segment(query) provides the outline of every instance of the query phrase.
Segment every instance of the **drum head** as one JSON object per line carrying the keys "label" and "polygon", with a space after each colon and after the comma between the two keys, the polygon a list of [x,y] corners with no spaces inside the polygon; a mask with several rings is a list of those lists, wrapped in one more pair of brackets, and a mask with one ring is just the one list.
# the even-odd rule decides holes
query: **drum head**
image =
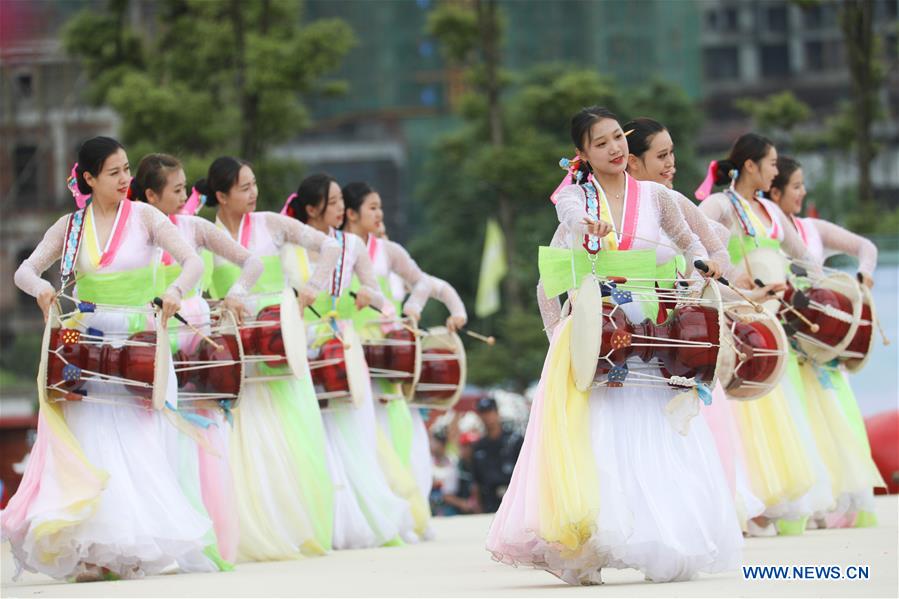
{"label": "drum head", "polygon": [[[169,378],[172,367],[172,358],[171,349],[168,342],[168,331],[162,318],[156,317],[156,341],[154,374],[152,396],[152,406],[154,410],[162,410],[166,404]],[[177,409],[177,392],[173,398],[174,408]]]}
{"label": "drum head", "polygon": [[368,375],[361,340],[350,323],[346,326],[341,327],[341,333],[344,344],[344,357],[350,396],[353,406],[357,408],[364,404],[367,388],[371,383]]}
{"label": "drum head", "polygon": [[581,391],[589,390],[594,381],[601,348],[602,334],[602,297],[598,281],[592,276],[585,276],[575,297],[572,301],[572,333],[570,337],[571,370],[575,385]]}
{"label": "drum head", "polygon": [[[452,408],[458,401],[464,389],[467,378],[467,357],[463,343],[458,335],[441,326],[428,329],[426,333],[421,339],[421,349],[423,360],[427,359],[428,350],[438,350],[450,352],[451,357],[446,358],[457,361],[459,372],[459,381],[450,397],[436,399],[416,392],[418,383],[412,391],[412,398],[410,403],[436,409],[447,410]],[[407,392],[407,385],[403,385],[404,392]]]}
{"label": "drum head", "polygon": [[769,285],[775,283],[785,283],[787,279],[787,271],[788,265],[786,260],[780,252],[772,248],[764,247],[760,247],[754,249],[746,254],[746,260],[736,263],[745,270],[746,263],[748,263],[751,275],[755,279],[760,279],[764,284]]}
{"label": "drum head", "polygon": [[727,327],[727,320],[724,310],[724,304],[718,282],[707,280],[702,290],[701,297],[708,304],[715,308],[718,314],[719,335],[716,341],[718,349],[715,372],[709,387],[713,387],[727,373],[733,373],[736,367],[736,356],[733,346],[729,341],[730,332]]}
{"label": "drum head", "polygon": [[292,289],[288,287],[284,290],[280,307],[281,329],[287,361],[296,378],[309,377],[309,368],[307,358],[307,349],[305,323],[300,312],[298,303]]}
{"label": "drum head", "polygon": [[234,338],[238,353],[238,357],[239,363],[233,366],[240,369],[239,383],[238,393],[231,406],[231,410],[239,406],[244,389],[247,375],[247,371],[244,352],[240,334],[235,315],[229,310],[222,310],[219,316],[217,333],[221,335],[230,336]]}
{"label": "drum head", "polygon": [[875,303],[870,289],[865,284],[856,283],[861,295],[861,304],[868,307],[870,311],[870,325],[864,325],[870,327],[870,332],[868,341],[866,345],[860,352],[864,354],[862,358],[854,357],[847,357],[843,362],[847,370],[852,373],[860,371],[866,364],[871,353],[874,339],[874,328],[877,321],[877,317]]}
{"label": "drum head", "polygon": [[[727,309],[727,318],[752,323],[757,329],[762,328],[766,332],[765,337],[770,338],[772,346],[764,349],[776,351],[774,367],[762,381],[744,381],[739,379],[740,358],[736,354],[734,349],[735,363],[733,369],[722,372],[721,383],[730,399],[751,400],[759,398],[767,394],[778,384],[786,366],[788,351],[788,340],[786,334],[777,317],[772,313],[766,310],[760,313],[748,304],[739,304]],[[728,327],[728,336],[727,345],[737,348],[736,340]]]}
{"label": "drum head", "polygon": [[49,346],[51,334],[54,324],[59,325],[59,310],[56,302],[52,302],[43,334],[41,348],[41,356],[37,378],[37,386],[40,405],[46,405],[48,401],[47,383],[49,352]]}
{"label": "drum head", "polygon": [[796,339],[801,349],[811,359],[820,364],[828,362],[836,358],[849,346],[856,334],[861,316],[863,301],[863,296],[857,281],[847,274],[842,272],[834,272],[813,283],[815,287],[832,290],[845,296],[850,301],[852,308],[852,314],[844,313],[847,319],[852,318],[849,330],[843,339],[835,345],[826,345],[806,333],[797,333]]}

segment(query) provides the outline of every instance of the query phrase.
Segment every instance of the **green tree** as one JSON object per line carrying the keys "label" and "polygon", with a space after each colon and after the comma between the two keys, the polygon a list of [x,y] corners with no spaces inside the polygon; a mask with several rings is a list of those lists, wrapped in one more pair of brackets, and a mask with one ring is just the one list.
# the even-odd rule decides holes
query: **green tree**
{"label": "green tree", "polygon": [[135,30],[129,26],[129,0],[111,0],[105,13],[84,12],[75,17],[64,30],[64,43],[68,52],[79,59],[92,82],[90,96],[94,102],[110,104],[122,117],[124,140],[130,145],[196,156],[211,156],[215,153],[232,152],[252,161],[263,159],[267,148],[292,136],[308,124],[310,116],[303,100],[310,95],[341,92],[345,85],[327,78],[340,64],[356,38],[343,20],[333,19],[301,23],[299,2],[292,0],[261,0],[257,2],[189,0],[162,0],[156,5],[155,20]]}
{"label": "green tree", "polygon": [[812,113],[810,107],[805,103],[798,99],[792,91],[788,90],[759,99],[753,98],[737,99],[734,106],[752,118],[756,129],[772,138],[781,150],[786,149],[793,144],[795,139],[794,130],[797,126],[809,120]]}
{"label": "green tree", "polygon": [[854,131],[853,137],[859,174],[858,195],[862,207],[870,207],[873,201],[870,166],[878,150],[872,136],[872,126],[882,113],[880,90],[885,80],[886,70],[881,57],[883,44],[873,31],[874,5],[873,0],[843,0],[840,13],[840,20],[852,84],[852,102],[851,111],[845,114],[853,119]]}

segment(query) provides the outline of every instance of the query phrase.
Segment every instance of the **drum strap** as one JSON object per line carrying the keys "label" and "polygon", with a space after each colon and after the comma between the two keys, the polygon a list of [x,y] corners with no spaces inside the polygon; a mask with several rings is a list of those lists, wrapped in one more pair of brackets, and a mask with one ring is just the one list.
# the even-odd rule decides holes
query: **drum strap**
{"label": "drum strap", "polygon": [[344,267],[347,249],[346,238],[343,231],[337,230],[333,230],[333,236],[339,244],[341,249],[340,255],[334,269],[331,279],[331,284],[330,293],[332,297],[336,299],[341,294],[344,275]]}
{"label": "drum strap", "polygon": [[60,273],[61,277],[60,290],[65,289],[74,270],[83,237],[85,212],[90,203],[90,198],[86,206],[69,215],[67,222],[62,251]]}

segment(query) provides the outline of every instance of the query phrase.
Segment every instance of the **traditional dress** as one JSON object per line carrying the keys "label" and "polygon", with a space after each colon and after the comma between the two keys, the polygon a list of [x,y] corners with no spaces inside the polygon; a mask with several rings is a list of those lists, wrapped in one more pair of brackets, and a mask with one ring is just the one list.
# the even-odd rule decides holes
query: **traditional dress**
{"label": "traditional dress", "polygon": [[[401,530],[411,528],[411,519],[406,502],[392,490],[378,460],[378,442],[372,388],[366,383],[361,404],[357,406],[342,404],[332,400],[322,414],[325,426],[329,468],[335,485],[335,505],[333,531],[333,548],[340,549],[375,547],[400,541]],[[305,316],[310,324],[308,336],[314,346],[334,336],[346,334],[355,327],[352,320],[357,310],[349,290],[354,273],[371,299],[371,305],[380,310],[386,302],[378,287],[364,243],[357,236],[332,229],[329,234],[340,246],[341,254],[328,286]],[[302,285],[308,278],[311,266],[318,262],[319,257],[297,247],[298,253],[288,248],[286,258],[288,277],[293,285]],[[369,383],[367,370],[363,378]]]}
{"label": "traditional dress", "polygon": [[[416,488],[410,489],[396,468],[388,464],[394,462],[388,451],[383,453],[385,468],[392,473],[391,480],[395,488],[404,490],[403,495],[409,502],[415,524],[414,531],[406,531],[406,540],[426,539],[431,537],[429,500],[433,479],[429,434],[420,408],[408,404],[403,397],[398,384],[381,379],[373,382],[380,399],[375,408],[380,431],[389,440],[402,468],[411,476]],[[449,308],[451,315],[467,320],[464,305],[455,290],[446,282],[423,272],[403,247],[396,242],[369,236],[367,243],[368,252],[383,293],[390,300],[386,309],[394,315],[405,314],[418,319],[429,297],[433,297]],[[378,315],[369,310],[359,313],[360,326],[369,321],[378,319]],[[406,288],[412,292],[403,304]],[[369,334],[377,335],[378,331],[368,327]]]}
{"label": "traditional dress", "polygon": [[[826,509],[830,500],[826,470],[805,413],[801,388],[789,387],[783,379],[774,390],[764,397],[752,401],[738,402],[733,406],[745,458],[750,489],[753,496],[748,498],[747,504],[758,498],[766,506],[763,515],[769,518],[799,521],[820,509]],[[699,206],[707,217],[726,226],[732,232],[728,248],[733,266],[731,277],[742,269],[746,255],[757,247],[779,249],[796,258],[806,258],[808,254],[800,239],[788,224],[786,217],[776,204],[764,198],[759,199],[768,219],[767,224],[757,215],[748,201],[731,188],[724,192],[712,194]],[[794,352],[789,353],[787,371],[796,367]]]}
{"label": "traditional dress", "polygon": [[[806,405],[817,443],[825,460],[831,484],[833,505],[827,514],[816,513],[826,526],[850,526],[857,521],[862,526],[877,524],[873,509],[873,487],[886,485],[872,460],[864,423],[854,395],[843,371],[836,361],[828,364],[816,364],[810,360],[802,360],[792,377],[808,392]],[[829,222],[811,218],[798,218],[790,216],[790,221],[808,248],[816,265],[822,265],[829,255],[843,253],[857,257],[859,261],[859,272],[871,274],[877,263],[877,247],[868,240]]]}
{"label": "traditional dress", "polygon": [[[297,378],[245,384],[240,404],[234,411],[234,425],[230,440],[230,465],[236,491],[240,529],[238,560],[263,561],[295,558],[301,554],[312,555],[321,554],[331,547],[333,488],[327,467],[324,429],[309,371],[295,374]],[[328,237],[292,219],[273,213],[262,212],[243,215],[236,240],[253,255],[261,259],[265,270],[246,301],[252,315],[269,305],[278,304],[287,284],[280,263],[280,248],[289,242],[321,252],[322,258],[306,285],[316,293],[326,287],[328,276],[339,258],[339,246]],[[213,297],[223,297],[240,276],[240,268],[216,256],[211,291]],[[259,364],[255,374],[284,375],[286,369]]]}
{"label": "traditional dress", "polygon": [[[191,418],[190,423],[200,424],[191,431],[193,435],[181,434],[173,427],[168,427],[169,446],[169,458],[179,475],[182,487],[195,506],[204,506],[214,525],[214,538],[209,540],[217,546],[219,555],[230,563],[236,560],[239,532],[235,491],[229,463],[229,439],[231,426],[222,410],[192,410],[190,406],[181,405],[186,414],[199,417]],[[207,252],[221,257],[242,268],[241,277],[227,293],[233,297],[244,297],[262,273],[262,262],[237,243],[224,231],[205,219],[194,216],[173,214],[168,217],[188,244],[199,254]],[[199,286],[190,290],[183,299],[180,314],[193,325],[208,334],[210,322],[209,303],[202,297]],[[202,339],[174,318],[168,324],[174,353],[180,352],[184,355],[194,355]],[[179,276],[182,268],[163,250],[156,278],[159,288],[164,288]],[[221,568],[228,569],[228,565],[219,562]],[[201,436],[198,444],[194,435]]]}
{"label": "traditional dress", "polygon": [[[525,440],[509,486],[488,534],[487,548],[497,560],[514,565],[523,564],[545,569],[571,584],[597,584],[601,567],[640,569],[649,581],[687,580],[700,571],[714,572],[738,566],[742,541],[734,515],[734,506],[712,438],[702,418],[693,420],[686,435],[678,433],[666,417],[664,408],[677,392],[662,386],[599,387],[584,393],[576,388],[570,373],[570,338],[582,332],[573,330],[571,317],[562,317],[556,295],[575,288],[591,270],[582,243],[587,233],[582,221],[597,202],[587,186],[568,185],[554,196],[560,223],[550,248],[541,248],[541,280],[538,293],[544,323],[552,330],[552,339],[530,415]],[[622,275],[648,282],[668,259],[657,254],[660,231],[664,231],[682,252],[705,259],[703,247],[692,238],[667,188],[652,182],[638,182],[628,176],[622,224],[603,241],[603,249],[598,252],[597,272],[606,275]],[[657,317],[657,304],[650,301],[622,305],[632,322]],[[607,204],[600,194],[598,217],[611,222]],[[630,368],[641,368],[640,359],[627,361]]]}
{"label": "traditional dress", "polygon": [[[106,568],[114,577],[131,578],[156,574],[176,564],[184,571],[215,571],[216,565],[203,554],[211,522],[190,504],[167,460],[161,429],[165,415],[129,401],[124,385],[90,382],[84,384],[88,393],[122,396],[121,406],[73,400],[40,405],[38,435],[22,483],[2,515],[3,537],[8,538],[18,567],[60,578],[78,575],[88,565]],[[61,256],[65,239],[70,239],[63,267],[75,265],[77,299],[115,307],[82,313],[64,326],[103,335],[115,347],[133,332],[153,329],[153,313],[147,308],[156,292],[153,278],[158,247],[166,250],[185,269],[167,290],[178,297],[195,285],[202,271],[201,261],[165,216],[149,205],[122,200],[111,233],[104,245],[97,236],[92,205],[74,214],[71,222],[84,230],[80,245],[71,231],[69,215],[57,221],[15,275],[16,285],[34,297],[53,287],[39,276]],[[175,378],[171,373],[166,401],[170,405],[177,404]]]}

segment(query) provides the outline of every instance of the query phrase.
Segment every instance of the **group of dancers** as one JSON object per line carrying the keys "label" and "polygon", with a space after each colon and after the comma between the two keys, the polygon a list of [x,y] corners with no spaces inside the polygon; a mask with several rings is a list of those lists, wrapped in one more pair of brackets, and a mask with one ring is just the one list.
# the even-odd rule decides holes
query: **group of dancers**
{"label": "group of dancers", "polygon": [[[800,163],[778,153],[774,143],[752,132],[737,138],[727,159],[711,162],[706,180],[696,192],[699,207],[674,190],[674,142],[664,125],[645,117],[621,125],[613,113],[599,106],[578,112],[570,123],[577,157],[560,163],[568,172],[552,197],[559,223],[549,247],[540,248],[540,279],[537,294],[550,345],[532,408],[524,444],[509,486],[488,534],[487,547],[497,561],[543,569],[572,585],[602,584],[602,568],[635,568],[655,582],[691,579],[699,572],[718,572],[739,566],[743,536],[801,535],[805,529],[876,525],[872,489],[885,485],[873,461],[859,409],[839,361],[827,359],[826,344],[800,343],[791,325],[819,330],[803,313],[786,267],[815,281],[825,280],[824,258],[839,252],[858,258],[858,280],[832,272],[851,296],[871,287],[878,252],[871,242],[827,221],[799,217],[806,191]],[[787,313],[783,328],[791,334],[789,346],[754,358],[786,360],[782,376],[766,383],[765,394],[746,392],[740,370],[754,359],[744,344],[736,347],[737,367],[719,359],[716,385],[711,389],[663,370],[671,365],[683,367],[699,357],[700,341],[684,334],[697,320],[680,319],[677,307],[703,305],[699,295],[679,290],[682,284],[702,290],[717,285],[705,307],[732,306],[771,344],[780,321],[766,329],[755,324]],[[582,304],[604,312],[599,365],[591,342],[601,329],[585,327]],[[576,382],[580,347],[589,347],[589,374],[607,372],[586,387]],[[821,313],[849,328],[862,321],[858,312],[827,308]],[[590,305],[590,276],[602,284],[602,309]],[[749,268],[758,254],[775,258],[773,266]],[[625,349],[633,350],[624,362],[614,358]],[[733,341],[723,336],[718,355]],[[681,363],[670,357],[680,351],[685,357]],[[647,361],[647,346],[658,354]],[[712,332],[727,324],[716,319]],[[666,327],[668,336],[649,332]],[[563,307],[558,296],[567,292],[568,299]],[[873,335],[875,318],[866,315]]]}
{"label": "group of dancers", "polygon": [[[664,125],[644,117],[622,125],[608,109],[592,106],[573,116],[570,134],[578,156],[561,164],[568,171],[552,198],[559,224],[549,246],[541,249],[538,303],[550,344],[520,456],[487,538],[487,548],[499,562],[540,567],[572,585],[600,584],[602,568],[637,568],[651,581],[682,580],[739,566],[744,535],[800,534],[808,528],[874,525],[873,488],[883,483],[873,463],[857,404],[839,364],[820,363],[796,345],[787,350],[785,374],[762,397],[741,401],[719,382],[702,395],[702,407],[676,424],[670,408],[687,388],[701,396],[702,386],[671,377],[670,384],[629,384],[628,373],[647,372],[646,360],[633,356],[614,366],[618,382],[583,388],[573,376],[575,347],[593,332],[573,326],[582,280],[591,276],[604,281],[603,302],[617,301],[629,321],[662,323],[674,313],[678,289],[721,285],[720,300],[760,307],[786,293],[784,282],[754,280],[745,269],[746,255],[767,247],[815,270],[835,251],[858,257],[860,283],[870,288],[878,251],[869,241],[826,221],[798,217],[806,193],[800,163],[784,156],[764,137],[750,133],[737,139],[727,159],[713,162],[695,204],[674,190],[675,145]],[[292,559],[340,549],[397,545],[430,539],[428,497],[431,481],[428,435],[420,414],[387,379],[370,379],[361,403],[321,408],[309,371],[248,381],[237,409],[212,406],[181,418],[169,380],[166,410],[149,410],[78,401],[41,402],[36,442],[21,485],[3,515],[2,528],[20,568],[77,580],[138,577],[177,568],[183,571],[229,570],[235,562]],[[256,211],[257,187],[251,164],[233,157],[217,158],[190,192],[179,160],[161,153],[144,156],[132,181],[125,149],[115,140],[100,136],[82,144],[71,184],[79,209],[57,220],[14,279],[50,315],[59,296],[73,282],[77,301],[136,308],[134,312],[88,311],[66,326],[113,337],[151,328],[154,317],[171,324],[173,352],[204,341],[172,318],[176,313],[201,330],[210,323],[210,298],[239,321],[253,318],[292,288],[308,325],[348,337],[385,314],[419,319],[424,302],[433,297],[448,307],[447,329],[465,326],[465,309],[451,285],[422,271],[401,246],[385,238],[380,195],[366,183],[341,184],[323,173],[304,178],[279,214]],[[58,259],[62,280],[59,290],[40,276]],[[215,224],[194,215],[202,205],[216,208]],[[157,313],[145,309],[155,296],[161,297]]]}
{"label": "group of dancers", "polygon": [[[464,306],[451,285],[422,271],[404,248],[385,237],[379,192],[361,181],[342,187],[329,175],[309,175],[286,201],[281,214],[256,211],[258,191],[252,165],[236,157],[218,157],[190,191],[180,162],[173,156],[153,153],[142,158],[133,177],[125,148],[112,137],[95,137],[82,144],[69,184],[78,209],[58,219],[14,276],[18,287],[36,298],[46,318],[58,319],[69,350],[77,341],[95,340],[103,377],[71,359],[61,373],[67,382],[83,377],[76,394],[60,383],[54,393],[41,392],[37,436],[21,484],[2,515],[2,534],[10,541],[19,573],[24,569],[75,581],[135,578],[167,571],[204,572],[232,570],[236,562],[293,559],[343,549],[401,545],[430,539],[431,462],[428,436],[420,410],[409,404],[395,381],[370,379],[362,361],[363,384],[355,402],[320,403],[307,360],[300,369],[268,360],[243,381],[239,401],[178,402],[181,383],[169,361],[168,377],[153,375],[152,398],[163,397],[163,409],[149,409],[147,398],[134,394],[138,352],[120,354],[115,370],[107,366],[116,348],[140,348],[133,335],[168,325],[160,344],[175,356],[196,355],[197,345],[223,348],[210,336],[216,315],[229,314],[237,324],[247,324],[286,296],[296,298],[294,316],[315,344],[317,328],[348,345],[354,325],[385,336],[389,321],[413,330],[429,297],[448,306],[447,329],[458,330],[468,321]],[[61,280],[58,288],[40,276],[59,260]],[[61,300],[68,297],[79,306],[74,314],[60,313]],[[216,208],[215,223],[195,215],[204,206]],[[53,361],[68,350],[51,348]],[[220,366],[213,376],[234,377]]]}

